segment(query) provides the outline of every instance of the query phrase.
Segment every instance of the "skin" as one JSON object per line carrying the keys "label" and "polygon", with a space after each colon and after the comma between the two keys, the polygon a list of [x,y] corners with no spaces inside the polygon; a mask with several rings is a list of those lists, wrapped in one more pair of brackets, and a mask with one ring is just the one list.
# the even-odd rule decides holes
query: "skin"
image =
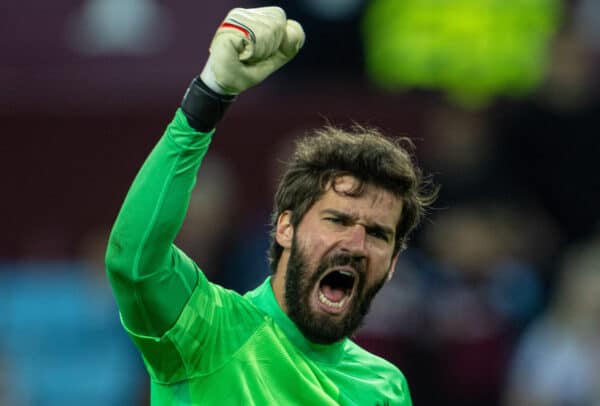
{"label": "skin", "polygon": [[276,272],[271,280],[276,299],[282,309],[289,314],[286,299],[286,280],[293,243],[304,255],[304,271],[307,281],[332,257],[346,254],[358,259],[357,265],[349,265],[344,267],[359,275],[361,289],[356,288],[346,307],[341,312],[331,312],[318,301],[318,282],[309,287],[308,303],[303,304],[312,315],[326,322],[333,323],[340,322],[363,298],[367,290],[375,288],[391,278],[398,256],[393,253],[396,226],[399,222],[402,210],[402,201],[386,190],[372,185],[367,185],[360,196],[350,196],[343,193],[353,190],[357,181],[353,176],[343,176],[335,179],[335,189],[330,185],[319,200],[308,210],[296,228],[290,223],[291,211],[284,211],[278,218],[275,238],[283,248]]}

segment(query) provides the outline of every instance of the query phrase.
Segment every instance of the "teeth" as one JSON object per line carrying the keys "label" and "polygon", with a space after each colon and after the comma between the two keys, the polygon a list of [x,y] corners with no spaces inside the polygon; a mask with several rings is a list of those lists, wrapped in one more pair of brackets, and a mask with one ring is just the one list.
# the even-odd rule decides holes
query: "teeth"
{"label": "teeth", "polygon": [[348,296],[344,297],[340,302],[333,302],[328,299],[327,298],[322,292],[319,292],[319,298],[321,302],[331,307],[337,308],[341,308],[344,305],[348,298]]}
{"label": "teeth", "polygon": [[347,276],[353,277],[353,274],[352,273],[348,271],[343,270],[341,271],[337,271],[340,273]]}

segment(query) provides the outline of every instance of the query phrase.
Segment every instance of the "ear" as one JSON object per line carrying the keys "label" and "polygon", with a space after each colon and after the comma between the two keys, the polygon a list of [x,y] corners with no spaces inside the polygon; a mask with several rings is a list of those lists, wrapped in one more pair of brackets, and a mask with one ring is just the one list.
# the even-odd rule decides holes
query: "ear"
{"label": "ear", "polygon": [[280,214],[277,221],[276,232],[275,238],[278,244],[284,248],[291,248],[293,237],[294,230],[291,221],[291,210],[286,210]]}
{"label": "ear", "polygon": [[387,277],[386,282],[390,281],[396,269],[397,261],[399,257],[400,253],[397,253],[394,257],[391,262],[389,271]]}

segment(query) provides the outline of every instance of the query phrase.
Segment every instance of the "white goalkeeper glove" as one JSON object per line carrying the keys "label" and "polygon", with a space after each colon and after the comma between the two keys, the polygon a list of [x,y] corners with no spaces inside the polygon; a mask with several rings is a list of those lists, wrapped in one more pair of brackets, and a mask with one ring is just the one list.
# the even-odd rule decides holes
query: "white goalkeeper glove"
{"label": "white goalkeeper glove", "polygon": [[305,37],[304,31],[299,23],[286,17],[285,11],[278,7],[264,7],[251,9],[236,8],[230,11],[221,25],[217,30],[210,46],[210,55],[200,77],[205,84],[215,92],[225,95],[235,95],[259,83],[276,70],[292,59],[303,45]]}

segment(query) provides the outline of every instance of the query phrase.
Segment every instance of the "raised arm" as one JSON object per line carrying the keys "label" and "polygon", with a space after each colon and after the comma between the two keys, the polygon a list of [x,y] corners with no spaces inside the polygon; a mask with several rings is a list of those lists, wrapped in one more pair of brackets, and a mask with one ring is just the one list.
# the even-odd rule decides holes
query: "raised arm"
{"label": "raised arm", "polygon": [[159,338],[174,324],[197,285],[207,283],[196,264],[173,244],[184,218],[200,164],[208,149],[215,126],[237,94],[260,82],[292,58],[303,44],[304,34],[299,24],[287,19],[282,9],[275,7],[252,9],[235,9],[230,12],[217,31],[211,44],[210,55],[201,75],[192,81],[174,118],[138,173],[127,195],[110,235],[106,257],[107,270],[124,323],[133,333]]}

